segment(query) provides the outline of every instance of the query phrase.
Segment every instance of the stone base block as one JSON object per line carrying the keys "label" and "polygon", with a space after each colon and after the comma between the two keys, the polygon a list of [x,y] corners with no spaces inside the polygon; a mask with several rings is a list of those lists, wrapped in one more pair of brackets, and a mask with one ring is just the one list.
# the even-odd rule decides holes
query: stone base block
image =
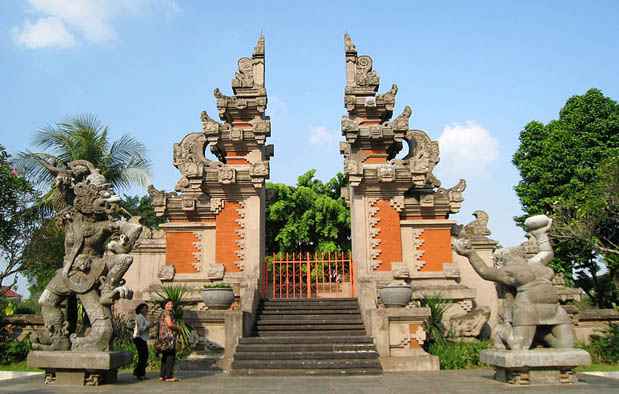
{"label": "stone base block", "polygon": [[536,349],[519,351],[507,350],[485,350],[480,353],[480,361],[495,368],[495,379],[506,383],[523,385],[546,384],[570,384],[578,382],[574,371],[575,367],[590,365],[591,357],[586,351],[579,349]]}
{"label": "stone base block", "polygon": [[82,352],[60,351],[31,351],[28,355],[27,363],[29,368],[39,368],[45,370],[45,383],[48,384],[52,383],[62,385],[97,385],[116,382],[118,369],[131,363],[132,357],[131,353],[125,352]]}
{"label": "stone base block", "polygon": [[421,351],[419,355],[399,357],[380,357],[380,361],[384,372],[418,371],[437,371],[440,369],[439,358]]}

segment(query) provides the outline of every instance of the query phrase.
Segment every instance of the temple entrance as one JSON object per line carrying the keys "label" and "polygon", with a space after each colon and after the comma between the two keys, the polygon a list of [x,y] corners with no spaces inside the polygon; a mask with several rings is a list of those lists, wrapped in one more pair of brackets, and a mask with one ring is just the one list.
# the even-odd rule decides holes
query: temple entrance
{"label": "temple entrance", "polygon": [[314,253],[304,252],[275,254],[264,261],[264,267],[261,283],[262,296],[274,299],[301,299],[324,298],[349,298],[355,296],[355,279],[351,251],[345,252],[323,253]]}

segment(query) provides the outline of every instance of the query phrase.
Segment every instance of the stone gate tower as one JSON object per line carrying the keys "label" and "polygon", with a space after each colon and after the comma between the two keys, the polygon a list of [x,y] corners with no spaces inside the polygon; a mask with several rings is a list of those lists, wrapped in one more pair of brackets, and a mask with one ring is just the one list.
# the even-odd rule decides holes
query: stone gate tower
{"label": "stone gate tower", "polygon": [[[186,134],[173,148],[173,163],[181,175],[172,193],[161,192],[151,187],[149,190],[157,215],[166,215],[168,222],[160,226],[164,231],[162,243],[165,251],[165,259],[160,279],[186,283],[190,287],[209,280],[224,280],[235,287],[235,293],[240,296],[241,309],[251,308],[260,275],[261,263],[264,259],[265,193],[264,184],[269,175],[269,160],[273,153],[273,146],[265,143],[271,132],[270,119],[265,114],[267,99],[264,76],[265,76],[264,37],[261,35],[251,57],[239,58],[237,71],[232,81],[233,96],[226,96],[218,89],[214,90],[220,122],[212,119],[204,110],[201,114],[202,131]],[[208,160],[204,153],[208,147],[218,160]]]}
{"label": "stone gate tower", "polygon": [[[384,314],[379,296],[379,289],[396,279],[404,279],[412,283],[414,301],[432,293],[452,301],[451,315],[462,315],[473,308],[474,290],[459,284],[459,273],[454,263],[451,243],[453,222],[448,216],[459,211],[463,199],[462,194],[466,185],[464,179],[450,189],[442,188],[440,182],[432,173],[439,160],[439,145],[426,132],[408,127],[412,109],[406,105],[400,115],[392,119],[398,87],[394,84],[387,92],[378,95],[379,77],[373,66],[373,58],[359,54],[350,37],[345,35],[346,74],[345,105],[348,114],[341,121],[342,134],[345,139],[339,146],[344,159],[344,171],[348,184],[343,193],[351,208],[352,251],[355,264],[359,298],[366,325],[376,339],[381,358],[406,353],[408,348],[419,348],[425,336],[421,327],[424,313],[413,314],[414,303],[401,310],[393,309]],[[406,144],[409,152],[400,159],[396,157]]]}

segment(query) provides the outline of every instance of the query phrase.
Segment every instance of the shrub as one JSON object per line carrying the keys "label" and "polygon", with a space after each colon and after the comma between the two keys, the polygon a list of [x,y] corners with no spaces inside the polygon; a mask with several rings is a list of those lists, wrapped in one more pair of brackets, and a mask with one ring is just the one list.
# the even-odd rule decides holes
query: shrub
{"label": "shrub", "polygon": [[435,295],[426,295],[421,301],[421,306],[429,308],[431,313],[428,319],[425,323],[425,329],[428,336],[428,345],[437,341],[443,341],[446,339],[445,332],[445,326],[443,322],[443,317],[444,313],[450,301],[445,300],[438,294]]}
{"label": "shrub", "polygon": [[610,327],[599,335],[592,335],[590,345],[581,346],[590,353],[594,363],[604,363],[615,364],[619,363],[619,324],[610,324]]}
{"label": "shrub", "polygon": [[8,364],[17,362],[22,361],[26,359],[27,355],[31,348],[31,343],[27,339],[20,341],[15,339],[7,341],[0,341],[0,364]]}
{"label": "shrub", "polygon": [[430,344],[428,350],[429,353],[439,357],[441,369],[459,369],[472,368],[481,366],[479,359],[479,355],[481,351],[490,347],[490,342],[486,341],[472,342],[454,342],[446,340],[439,340]]}
{"label": "shrub", "polygon": [[232,287],[229,283],[223,282],[217,282],[215,283],[211,283],[204,285],[204,288],[209,289],[218,288],[222,288],[231,289]]}

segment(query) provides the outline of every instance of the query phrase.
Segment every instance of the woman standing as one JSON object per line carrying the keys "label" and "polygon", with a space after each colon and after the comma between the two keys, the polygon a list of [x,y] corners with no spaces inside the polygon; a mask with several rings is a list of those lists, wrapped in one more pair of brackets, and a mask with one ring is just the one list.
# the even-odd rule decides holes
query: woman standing
{"label": "woman standing", "polygon": [[179,380],[174,375],[174,366],[176,354],[176,335],[177,327],[173,313],[174,305],[173,301],[168,299],[163,302],[163,311],[159,320],[159,337],[157,341],[157,351],[162,354],[160,377],[160,381],[175,382]]}
{"label": "woman standing", "polygon": [[141,303],[136,307],[135,312],[136,314],[134,331],[133,336],[133,341],[136,347],[138,354],[138,362],[132,374],[139,380],[143,380],[146,379],[145,372],[148,360],[148,347],[147,342],[149,338],[149,329],[152,325],[146,318],[148,311],[148,307],[145,303]]}

